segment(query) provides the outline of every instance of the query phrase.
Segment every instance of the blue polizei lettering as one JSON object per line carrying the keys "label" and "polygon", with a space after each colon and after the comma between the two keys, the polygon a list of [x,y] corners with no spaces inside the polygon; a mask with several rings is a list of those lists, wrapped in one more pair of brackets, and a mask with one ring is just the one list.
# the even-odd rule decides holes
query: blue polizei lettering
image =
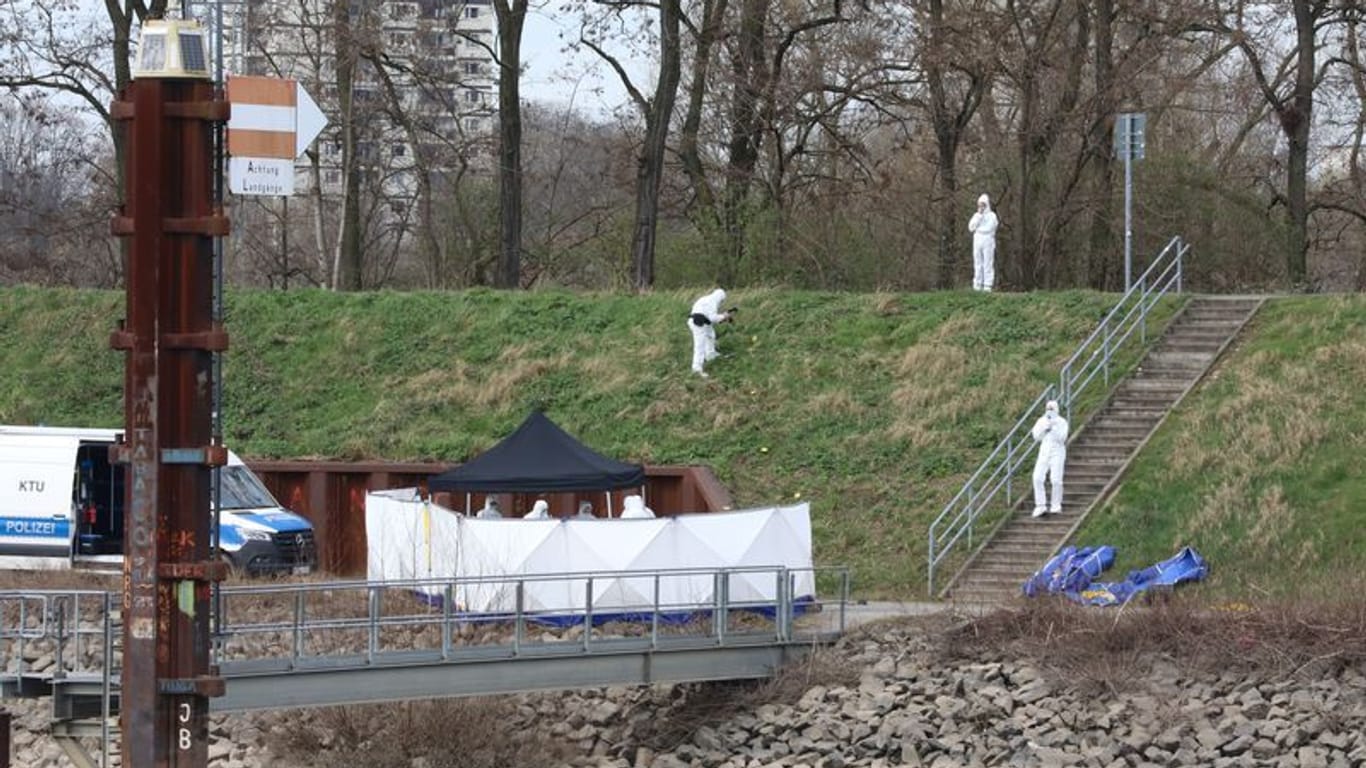
{"label": "blue polizei lettering", "polygon": [[18,518],[6,517],[0,519],[0,536],[31,538],[70,538],[70,521],[62,519]]}

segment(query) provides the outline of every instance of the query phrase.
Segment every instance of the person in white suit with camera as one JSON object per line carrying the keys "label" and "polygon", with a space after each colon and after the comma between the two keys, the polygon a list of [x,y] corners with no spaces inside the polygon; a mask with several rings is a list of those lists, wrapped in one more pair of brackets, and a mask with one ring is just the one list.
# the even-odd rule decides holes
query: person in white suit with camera
{"label": "person in white suit with camera", "polygon": [[721,310],[721,305],[725,300],[727,293],[722,289],[718,288],[696,300],[692,307],[687,320],[693,343],[691,370],[704,378],[709,377],[704,368],[706,363],[717,357],[715,325],[730,319],[730,312]]}
{"label": "person in white suit with camera", "polygon": [[[1062,511],[1064,467],[1069,426],[1067,420],[1060,415],[1057,401],[1051,400],[1046,403],[1046,413],[1037,420],[1032,430],[1032,437],[1040,445],[1033,474],[1035,505],[1032,516],[1037,518],[1047,513],[1058,513]],[[1045,488],[1046,480],[1051,480],[1052,490],[1051,504],[1047,503]]]}
{"label": "person in white suit with camera", "polygon": [[990,292],[994,284],[994,267],[995,235],[999,225],[999,219],[991,208],[989,196],[984,193],[978,198],[976,211],[969,220],[968,228],[973,234],[973,261],[974,265],[973,290]]}

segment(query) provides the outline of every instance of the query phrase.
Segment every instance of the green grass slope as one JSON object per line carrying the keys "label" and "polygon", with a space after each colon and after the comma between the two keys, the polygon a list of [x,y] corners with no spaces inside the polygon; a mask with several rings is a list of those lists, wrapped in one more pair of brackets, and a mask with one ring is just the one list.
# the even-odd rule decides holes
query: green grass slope
{"label": "green grass slope", "polygon": [[1308,590],[1328,595],[1366,570],[1366,296],[1280,299],[1268,302],[1218,366],[1166,421],[1134,463],[1124,484],[1105,508],[1093,513],[1075,540],[1082,544],[1114,544],[1118,549],[1116,575],[1168,557],[1183,545],[1193,546],[1210,562],[1212,591],[1229,595],[1281,595]]}
{"label": "green grass slope", "polygon": [[[931,294],[846,294],[756,290],[738,292],[739,322],[721,329],[722,358],[706,382],[687,372],[690,344],[683,318],[696,290],[637,296],[559,292],[509,293],[478,291],[437,294],[229,293],[225,415],[229,443],[244,456],[461,461],[494,444],[538,404],[567,429],[608,455],[655,463],[711,464],[742,505],[810,500],[819,561],[854,565],[861,595],[923,596],[925,533],[928,523],[1115,299],[1086,292],[1023,295]],[[1325,591],[1366,563],[1366,297],[1285,298],[1269,302],[1213,373],[1164,424],[1107,508],[1090,517],[1077,542],[1118,546],[1117,574],[1169,556],[1181,545],[1192,544],[1212,563],[1212,591],[1244,595],[1283,591],[1286,573]],[[121,293],[0,287],[0,422],[113,427],[121,423],[122,356],[108,349],[108,335],[122,315]]]}
{"label": "green grass slope", "polygon": [[[925,532],[930,521],[1116,299],[1088,292],[1028,295],[955,293],[896,295],[752,290],[735,293],[739,322],[720,328],[721,359],[710,365],[711,380],[689,374],[690,337],[683,323],[695,291],[631,295],[476,290],[462,293],[232,292],[227,301],[231,348],[225,357],[225,424],[229,444],[243,456],[462,461],[497,442],[538,403],[561,425],[607,455],[653,463],[704,463],[713,467],[741,505],[810,500],[818,561],[854,564],[860,594],[924,595]],[[0,423],[117,427],[121,421],[122,356],[108,349],[108,334],[123,313],[119,293],[3,288],[0,299]]]}

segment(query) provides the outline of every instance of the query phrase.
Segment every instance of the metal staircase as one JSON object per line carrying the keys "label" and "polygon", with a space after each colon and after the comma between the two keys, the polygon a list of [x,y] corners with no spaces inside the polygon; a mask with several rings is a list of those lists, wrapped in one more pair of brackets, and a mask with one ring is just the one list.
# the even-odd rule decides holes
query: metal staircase
{"label": "metal staircase", "polygon": [[1134,374],[1117,386],[1106,404],[1078,431],[1068,447],[1062,513],[1031,518],[1032,503],[1027,492],[999,530],[975,554],[947,588],[946,595],[959,602],[997,603],[1019,594],[1021,584],[1070,537],[1090,510],[1100,505],[1118,485],[1124,471],[1163,420],[1205,374],[1262,303],[1259,298],[1198,297],[1192,300],[1140,363]]}

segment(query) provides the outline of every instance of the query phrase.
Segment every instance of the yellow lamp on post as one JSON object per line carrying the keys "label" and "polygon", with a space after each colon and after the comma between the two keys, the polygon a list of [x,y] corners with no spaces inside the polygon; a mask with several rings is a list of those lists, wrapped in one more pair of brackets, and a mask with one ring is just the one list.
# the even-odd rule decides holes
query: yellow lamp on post
{"label": "yellow lamp on post", "polygon": [[142,25],[139,49],[135,67],[132,75],[134,79],[156,78],[212,80],[207,63],[204,30],[198,22],[191,19],[163,19],[148,19]]}

